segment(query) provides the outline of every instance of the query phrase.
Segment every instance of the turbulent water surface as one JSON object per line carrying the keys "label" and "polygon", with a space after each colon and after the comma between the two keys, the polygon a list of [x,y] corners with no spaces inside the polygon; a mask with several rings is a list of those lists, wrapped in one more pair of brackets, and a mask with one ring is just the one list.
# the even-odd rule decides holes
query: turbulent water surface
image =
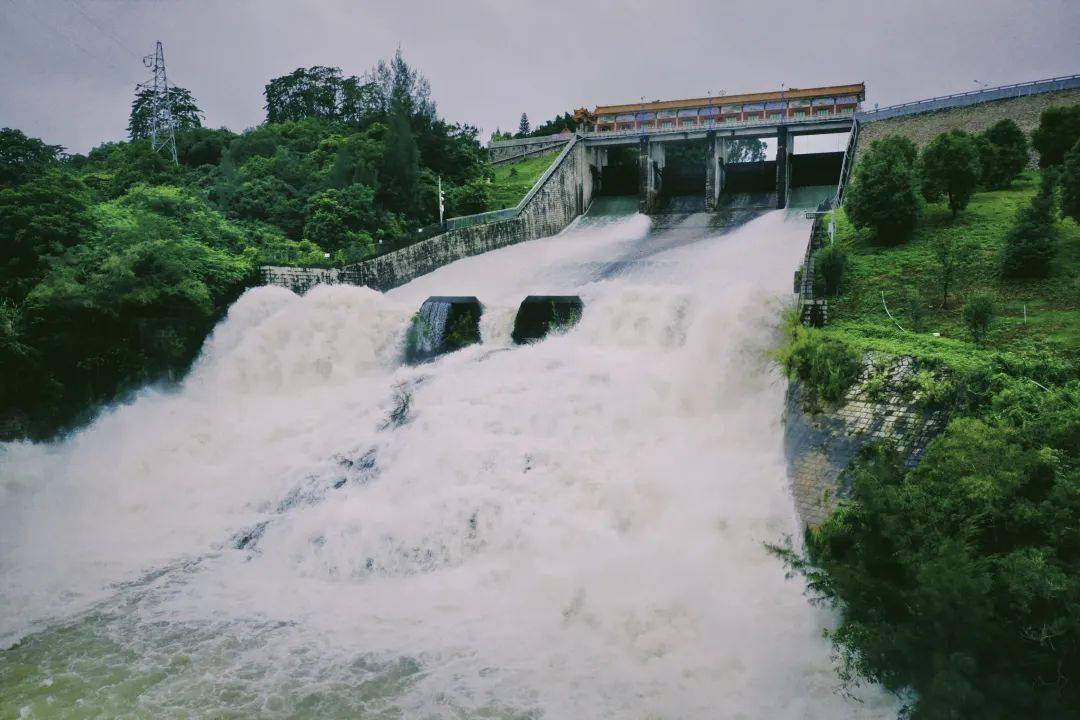
{"label": "turbulent water surface", "polygon": [[[211,337],[189,379],[175,392],[148,391],[60,444],[3,446],[0,464],[0,717],[603,718],[865,718],[893,716],[893,700],[875,688],[863,688],[857,701],[841,691],[822,632],[831,620],[763,547],[798,528],[786,486],[780,427],[784,384],[766,358],[810,226],[798,213],[768,212],[726,233],[708,216],[668,218],[657,228],[648,217],[598,210],[561,235],[460,261],[385,295],[354,287],[319,287],[301,298],[281,288],[255,288],[241,297]],[[427,295],[477,295],[484,304],[483,343],[416,368],[400,363],[407,322]],[[581,322],[569,332],[523,348],[509,343],[514,311],[525,294],[571,294],[586,300]]]}

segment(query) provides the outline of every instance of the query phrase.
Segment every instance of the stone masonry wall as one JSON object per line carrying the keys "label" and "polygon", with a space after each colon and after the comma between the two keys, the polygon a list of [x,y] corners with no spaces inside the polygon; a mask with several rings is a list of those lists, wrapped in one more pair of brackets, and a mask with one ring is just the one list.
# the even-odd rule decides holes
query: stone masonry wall
{"label": "stone masonry wall", "polygon": [[873,141],[889,135],[900,135],[911,139],[920,149],[938,134],[954,129],[960,129],[970,132],[981,132],[1002,119],[1013,119],[1027,135],[1038,126],[1040,114],[1050,106],[1080,103],[1080,89],[1065,90],[992,101],[987,103],[872,121],[864,121],[860,124],[856,163]]}
{"label": "stone masonry wall", "polygon": [[806,410],[806,391],[797,381],[790,382],[785,413],[785,447],[794,500],[801,519],[809,527],[815,527],[826,519],[851,489],[840,476],[864,445],[876,441],[894,442],[910,468],[917,464],[930,440],[942,430],[948,418],[947,411],[930,407],[915,381],[922,368],[911,358],[897,358],[871,353],[864,358],[862,374],[838,406],[814,413]]}
{"label": "stone masonry wall", "polygon": [[591,197],[591,180],[584,143],[578,143],[562,160],[545,182],[532,196],[517,217],[453,230],[390,253],[345,268],[328,270],[267,266],[262,268],[263,283],[285,286],[302,294],[316,284],[346,284],[365,285],[378,290],[391,289],[457,260],[524,241],[557,234],[584,211]]}
{"label": "stone masonry wall", "polygon": [[514,159],[518,159],[548,151],[561,149],[572,138],[567,136],[546,136],[542,137],[495,141],[488,144],[488,159],[490,163],[496,164]]}

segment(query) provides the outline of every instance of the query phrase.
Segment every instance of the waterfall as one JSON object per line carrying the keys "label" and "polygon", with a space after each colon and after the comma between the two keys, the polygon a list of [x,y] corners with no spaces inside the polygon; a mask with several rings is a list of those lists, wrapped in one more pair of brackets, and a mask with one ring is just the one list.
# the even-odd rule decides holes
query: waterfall
{"label": "waterfall", "polygon": [[[661,244],[641,214],[586,217],[561,234],[459,261],[385,294],[348,286],[317,287],[301,297],[280,288],[253,288],[238,300],[210,338],[189,378],[176,390],[148,389],[63,441],[47,445],[7,444],[0,455],[0,717],[125,717],[414,718],[894,718],[898,705],[878,686],[842,690],[823,633],[836,618],[808,601],[805,590],[763,546],[799,532],[787,484],[780,425],[785,383],[767,358],[810,227],[802,216],[775,210],[721,235],[700,221],[665,228]],[[484,304],[480,342],[416,366],[401,363],[409,322],[425,298],[474,295]],[[515,312],[526,295],[578,295],[586,308],[576,326],[526,346],[510,341]],[[432,329],[445,327],[449,306],[435,302],[420,313]]]}

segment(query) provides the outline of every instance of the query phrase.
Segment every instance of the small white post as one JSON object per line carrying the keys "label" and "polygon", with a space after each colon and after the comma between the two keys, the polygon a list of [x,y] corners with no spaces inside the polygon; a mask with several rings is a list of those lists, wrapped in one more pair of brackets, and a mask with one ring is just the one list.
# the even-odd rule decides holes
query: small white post
{"label": "small white post", "polygon": [[441,184],[441,175],[438,178],[438,189],[439,211],[439,220],[440,226],[444,221],[444,198],[442,189]]}

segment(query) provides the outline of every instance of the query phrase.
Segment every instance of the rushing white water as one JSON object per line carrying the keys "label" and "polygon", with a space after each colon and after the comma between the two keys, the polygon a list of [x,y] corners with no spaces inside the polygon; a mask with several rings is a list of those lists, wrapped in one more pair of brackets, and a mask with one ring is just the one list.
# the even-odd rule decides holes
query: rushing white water
{"label": "rushing white water", "polygon": [[[562,234],[458,262],[385,295],[353,287],[320,287],[301,297],[273,287],[245,293],[215,332],[189,379],[174,393],[149,391],[60,444],[5,446],[0,461],[0,647],[0,715],[29,717],[790,718],[891,717],[896,707],[884,692],[864,687],[861,702],[842,696],[822,631],[832,617],[811,605],[764,545],[798,528],[786,486],[780,427],[784,382],[766,362],[779,311],[809,232],[805,219],[775,211],[723,236],[698,227],[653,234],[645,216],[584,223]],[[478,296],[484,304],[483,343],[417,368],[399,363],[408,318],[433,294]],[[509,339],[514,311],[525,294],[582,294],[586,310],[575,329],[532,346],[513,347]]]}

